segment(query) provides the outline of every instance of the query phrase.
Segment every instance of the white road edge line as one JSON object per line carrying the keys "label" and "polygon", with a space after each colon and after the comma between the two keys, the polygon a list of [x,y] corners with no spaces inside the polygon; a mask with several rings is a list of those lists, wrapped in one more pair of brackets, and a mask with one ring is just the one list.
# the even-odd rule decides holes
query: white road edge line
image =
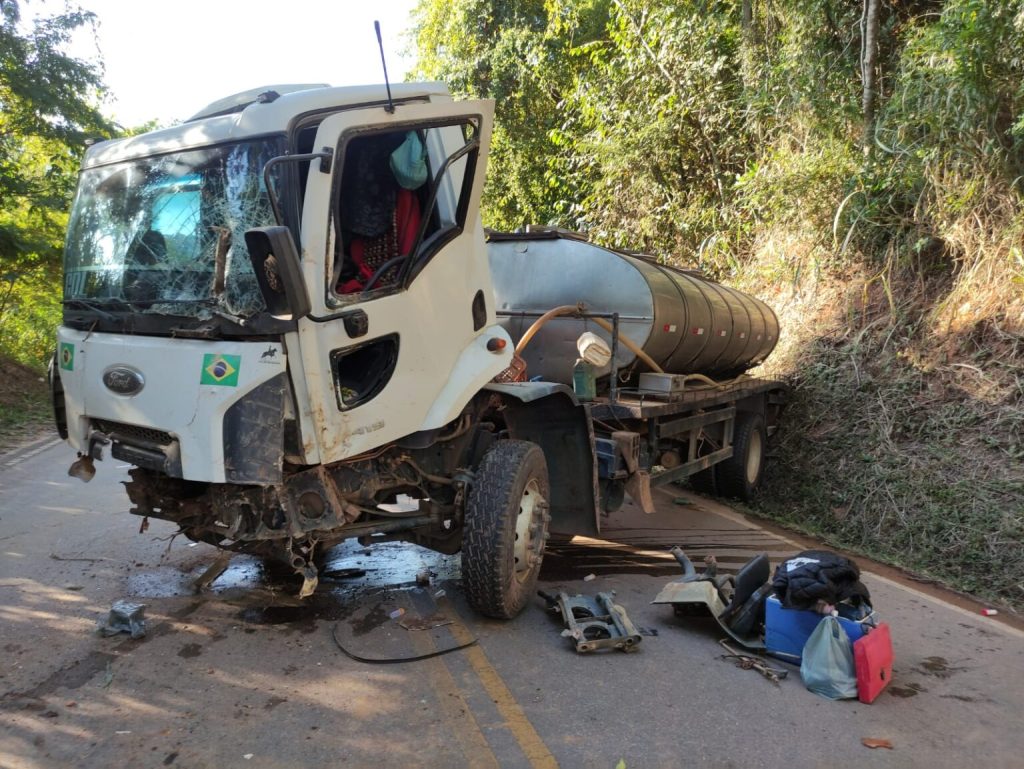
{"label": "white road edge line", "polygon": [[44,443],[28,450],[16,451],[13,458],[5,462],[2,466],[3,469],[8,469],[17,465],[63,442],[61,438],[53,438],[51,439],[46,439]]}

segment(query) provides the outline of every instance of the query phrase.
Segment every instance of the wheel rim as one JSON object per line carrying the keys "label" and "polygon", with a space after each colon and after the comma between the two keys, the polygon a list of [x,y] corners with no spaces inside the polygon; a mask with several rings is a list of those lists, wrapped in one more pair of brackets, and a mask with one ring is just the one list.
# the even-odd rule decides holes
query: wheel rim
{"label": "wheel rim", "polygon": [[752,485],[756,484],[760,471],[763,445],[761,432],[755,429],[751,433],[750,437],[746,463],[746,479],[748,484]]}
{"label": "wheel rim", "polygon": [[544,509],[546,503],[536,479],[531,479],[526,486],[520,501],[515,528],[515,542],[513,550],[514,562],[514,572],[518,581],[525,581],[529,576],[531,571],[539,559],[539,552],[543,542],[541,532]]}

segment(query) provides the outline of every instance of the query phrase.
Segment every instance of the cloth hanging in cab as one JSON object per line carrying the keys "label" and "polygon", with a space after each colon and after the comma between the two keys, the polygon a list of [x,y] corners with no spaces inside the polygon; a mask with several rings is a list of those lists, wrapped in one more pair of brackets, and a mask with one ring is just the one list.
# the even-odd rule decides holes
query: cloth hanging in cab
{"label": "cloth hanging in cab", "polygon": [[869,591],[860,580],[860,570],[852,560],[830,551],[806,550],[782,562],[777,568],[771,585],[785,608],[811,610],[816,608],[819,601],[833,605],[846,601],[854,605],[870,604]]}
{"label": "cloth hanging in cab", "polygon": [[399,256],[408,256],[414,244],[421,221],[420,205],[415,193],[405,188],[397,191],[391,224],[385,232],[374,238],[353,238],[349,250],[351,259],[357,270],[357,275],[342,284],[338,289],[339,293],[345,294],[360,291],[376,270],[390,259]]}

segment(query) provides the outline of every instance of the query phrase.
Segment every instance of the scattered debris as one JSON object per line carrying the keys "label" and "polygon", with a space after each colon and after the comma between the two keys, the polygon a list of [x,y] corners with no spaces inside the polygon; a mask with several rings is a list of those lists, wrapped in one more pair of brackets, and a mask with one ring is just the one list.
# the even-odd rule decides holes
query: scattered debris
{"label": "scattered debris", "polygon": [[64,586],[64,589],[70,591],[80,591],[84,589],[84,585],[74,584],[69,584]]}
{"label": "scattered debris", "polygon": [[416,574],[415,581],[418,586],[429,586],[431,583],[431,578],[433,574],[430,570],[426,569]]}
{"label": "scattered debris", "polygon": [[366,575],[366,570],[358,568],[343,568],[339,569],[334,569],[321,572],[320,577],[334,579],[349,579],[362,577]]}
{"label": "scattered debris", "polygon": [[131,730],[118,730],[114,732],[116,733],[115,734],[119,735],[123,735],[132,734]]}
{"label": "scattered debris", "polygon": [[560,613],[566,626],[561,635],[574,639],[576,652],[582,653],[607,648],[615,648],[627,652],[634,651],[643,638],[628,617],[624,609],[613,601],[614,593],[598,593],[596,597],[578,595],[571,597],[563,592],[553,596],[542,591],[537,592],[547,603],[549,608]]}
{"label": "scattered debris", "polygon": [[254,754],[252,753],[248,753],[243,755],[244,760],[250,760],[253,758]]}
{"label": "scattered debris", "polygon": [[596,579],[596,575],[593,573],[591,573],[583,577],[583,581],[587,582],[592,581]]}
{"label": "scattered debris", "polygon": [[887,739],[873,738],[862,738],[861,742],[865,746],[873,749],[882,748],[892,750],[894,747],[891,741]]}
{"label": "scattered debris", "polygon": [[769,680],[777,685],[788,676],[788,670],[768,666],[764,660],[758,657],[741,653],[729,646],[725,639],[721,639],[718,643],[730,653],[721,656],[722,659],[730,659],[739,667],[743,669],[753,669]]}
{"label": "scattered debris", "polygon": [[305,566],[301,568],[300,572],[303,577],[303,583],[298,594],[298,599],[303,599],[307,598],[313,594],[317,588],[319,579],[317,570],[315,566],[312,562],[307,562]]}
{"label": "scattered debris", "polygon": [[989,617],[998,615],[998,610],[990,608],[987,608],[980,611],[981,615],[984,616]]}
{"label": "scattered debris", "polygon": [[201,575],[192,582],[192,588],[195,593],[199,593],[208,587],[227,570],[234,553],[229,551],[225,551],[218,554],[214,561],[211,564]]}
{"label": "scattered debris", "polygon": [[359,662],[374,664],[392,664],[412,662],[425,660],[468,648],[476,644],[478,639],[472,638],[466,642],[424,654],[405,657],[366,657],[355,653],[344,646],[338,636],[340,623],[336,623],[332,631],[332,636],[338,649],[349,658]]}
{"label": "scattered debris", "polygon": [[440,589],[434,593],[434,597],[437,599],[444,597],[446,595],[446,591],[444,589]]}
{"label": "scattered debris", "polygon": [[113,560],[114,559],[95,557],[69,557],[61,556],[51,552],[48,556],[53,560],[67,562],[91,562],[93,563]]}
{"label": "scattered debris", "polygon": [[111,662],[107,662],[102,688],[108,688],[113,681],[114,675]]}
{"label": "scattered debris", "polygon": [[122,601],[115,601],[106,618],[100,620],[96,629],[104,638],[124,632],[129,633],[133,639],[142,638],[146,633],[146,629],[144,615],[145,605]]}
{"label": "scattered debris", "polygon": [[682,497],[677,497],[673,499],[673,504],[678,505],[688,505],[692,504],[692,501],[686,498]]}
{"label": "scattered debris", "polygon": [[427,630],[452,624],[453,620],[441,614],[436,614],[426,617],[418,617],[408,616],[400,620],[398,624],[407,630],[413,631],[420,630]]}
{"label": "scattered debris", "polygon": [[765,602],[772,589],[768,581],[770,570],[767,555],[763,553],[748,561],[735,576],[717,574],[717,561],[711,556],[705,558],[705,570],[698,574],[693,564],[679,547],[673,547],[671,553],[683,569],[683,577],[666,584],[652,602],[656,604],[672,604],[677,616],[687,616],[699,613],[710,613],[726,633],[743,646],[754,649],[762,649],[766,646],[761,633]]}
{"label": "scattered debris", "polygon": [[399,607],[388,614],[391,619],[397,619],[401,617],[405,614],[406,610],[403,608]]}

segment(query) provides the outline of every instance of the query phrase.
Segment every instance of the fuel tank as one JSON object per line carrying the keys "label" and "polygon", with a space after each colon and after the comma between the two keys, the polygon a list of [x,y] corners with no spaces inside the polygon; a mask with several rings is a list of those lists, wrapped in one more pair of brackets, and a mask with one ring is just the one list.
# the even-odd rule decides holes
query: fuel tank
{"label": "fuel tank", "polygon": [[[776,314],[762,301],[691,272],[656,263],[651,257],[616,252],[555,231],[523,234],[489,233],[488,252],[499,319],[516,343],[539,315],[557,306],[584,304],[589,313],[619,313],[620,334],[634,342],[667,373],[682,374],[698,373],[717,379],[731,378],[762,362],[774,350],[779,331]],[[549,381],[571,383],[573,365],[578,356],[575,340],[585,331],[591,331],[609,340],[611,335],[591,321],[569,317],[551,319],[530,342],[523,354],[529,377],[540,376]],[[616,357],[620,370],[636,362],[634,376],[649,368],[621,343]],[[608,374],[609,366],[598,374]]]}

